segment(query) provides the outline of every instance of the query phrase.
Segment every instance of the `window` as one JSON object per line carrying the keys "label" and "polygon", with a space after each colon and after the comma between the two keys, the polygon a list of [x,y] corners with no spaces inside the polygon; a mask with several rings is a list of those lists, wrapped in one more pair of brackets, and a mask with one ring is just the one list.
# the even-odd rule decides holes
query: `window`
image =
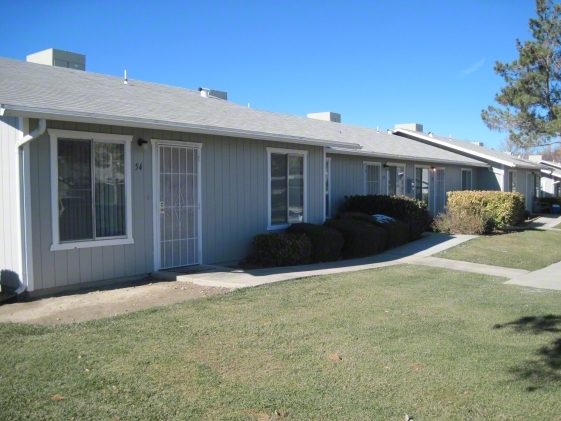
{"label": "window", "polygon": [[364,190],[366,195],[376,195],[381,194],[380,187],[380,182],[381,178],[380,171],[380,163],[374,163],[364,162],[365,180],[365,186]]}
{"label": "window", "polygon": [[133,136],[128,136],[56,130],[48,130],[51,137],[52,199],[53,243],[51,250],[61,250],[109,245],[128,244],[132,243],[132,221],[130,179],[130,141]]}
{"label": "window", "polygon": [[387,195],[405,195],[404,184],[405,166],[389,166],[387,174]]}
{"label": "window", "polygon": [[516,185],[517,177],[516,171],[509,171],[508,176],[508,191],[511,192],[516,192]]}
{"label": "window", "polygon": [[464,191],[468,190],[472,190],[472,171],[469,169],[462,169],[461,172],[461,190]]}
{"label": "window", "polygon": [[307,151],[267,148],[268,154],[269,198],[269,218],[268,229],[282,229],[293,223],[298,223],[306,221],[306,179]]}
{"label": "window", "polygon": [[331,215],[330,193],[331,185],[331,158],[326,158],[325,163],[326,164],[325,171],[325,217],[330,219]]}
{"label": "window", "polygon": [[534,177],[534,197],[538,198],[541,197],[541,177],[537,174],[535,174]]}
{"label": "window", "polygon": [[429,202],[429,168],[420,167],[416,167],[415,170],[416,177],[415,178],[415,199],[423,201],[428,204]]}

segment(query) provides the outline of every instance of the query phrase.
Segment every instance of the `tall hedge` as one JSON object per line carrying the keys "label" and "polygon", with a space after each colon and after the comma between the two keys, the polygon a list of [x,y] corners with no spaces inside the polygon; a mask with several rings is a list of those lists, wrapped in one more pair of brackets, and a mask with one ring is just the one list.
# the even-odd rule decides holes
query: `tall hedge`
{"label": "tall hedge", "polygon": [[368,256],[381,252],[385,249],[388,235],[387,231],[381,228],[363,221],[351,219],[330,219],[325,222],[325,226],[331,228],[340,232],[344,239],[344,243],[341,252],[343,258],[354,258]]}
{"label": "tall hedge", "polygon": [[393,218],[407,223],[409,227],[409,241],[413,241],[419,239],[424,232],[430,229],[432,219],[429,213],[425,202],[403,196],[369,195],[358,195],[354,196],[345,196],[345,201],[340,208],[340,212],[361,212],[369,215],[380,214],[389,216]]}
{"label": "tall hedge", "polygon": [[254,236],[252,244],[252,253],[248,259],[248,262],[266,267],[303,265],[310,263],[312,255],[312,244],[310,240],[306,235],[300,234],[285,234],[274,232],[273,233],[261,234]]}
{"label": "tall hedge", "polygon": [[457,215],[478,215],[485,214],[491,217],[496,227],[501,228],[505,226],[517,224],[524,221],[525,199],[524,195],[517,193],[493,191],[452,191],[447,193],[447,212],[451,212]]}
{"label": "tall hedge", "polygon": [[355,219],[383,228],[388,232],[388,236],[385,249],[389,249],[397,247],[407,243],[409,236],[409,228],[407,223],[394,219],[383,222],[378,221],[374,216],[356,212],[340,212],[336,217],[340,219]]}
{"label": "tall hedge", "polygon": [[288,226],[287,233],[292,234],[303,234],[307,236],[311,242],[312,246],[312,262],[314,263],[336,261],[340,259],[342,249],[344,242],[343,236],[339,231],[329,228],[326,226],[307,223],[299,223]]}

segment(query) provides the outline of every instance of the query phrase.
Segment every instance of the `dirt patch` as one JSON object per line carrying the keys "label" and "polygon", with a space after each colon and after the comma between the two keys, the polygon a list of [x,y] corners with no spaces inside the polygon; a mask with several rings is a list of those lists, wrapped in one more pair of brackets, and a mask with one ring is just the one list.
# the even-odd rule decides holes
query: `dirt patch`
{"label": "dirt patch", "polygon": [[162,281],[148,278],[139,281],[124,283],[107,287],[80,290],[54,296],[40,298],[27,301],[0,305],[0,322],[11,322],[37,324],[49,324],[72,323],[124,314],[153,307],[166,305],[228,292],[228,288],[218,288],[199,286],[191,283],[179,281]]}

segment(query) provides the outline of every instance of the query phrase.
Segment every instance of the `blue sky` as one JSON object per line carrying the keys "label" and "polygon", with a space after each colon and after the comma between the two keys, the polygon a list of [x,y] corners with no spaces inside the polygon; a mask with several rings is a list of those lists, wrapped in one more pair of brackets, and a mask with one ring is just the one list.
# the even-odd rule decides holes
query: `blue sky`
{"label": "blue sky", "polygon": [[259,109],[303,116],[311,112],[332,111],[341,113],[343,123],[388,129],[399,123],[421,122],[426,131],[467,140],[484,142],[486,146],[497,148],[506,135],[489,131],[481,121],[480,111],[492,103],[503,82],[493,71],[495,60],[510,61],[516,58],[515,38],[529,39],[528,19],[536,14],[534,0],[320,1],[141,1],[26,1],[0,0],[0,31],[3,35],[0,56],[25,60],[25,55],[49,48],[57,48],[85,54],[88,71],[120,76],[126,68],[129,78],[195,89],[201,86],[227,91],[229,100]]}

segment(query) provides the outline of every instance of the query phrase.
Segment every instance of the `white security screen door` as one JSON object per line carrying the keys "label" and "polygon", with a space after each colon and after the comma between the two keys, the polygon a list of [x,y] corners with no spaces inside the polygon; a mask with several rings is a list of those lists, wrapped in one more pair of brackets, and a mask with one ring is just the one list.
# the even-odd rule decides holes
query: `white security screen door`
{"label": "white security screen door", "polygon": [[526,210],[532,212],[532,206],[534,191],[534,184],[533,175],[531,172],[527,172],[526,175],[526,185],[525,204]]}
{"label": "white security screen door", "polygon": [[160,269],[199,264],[200,260],[199,245],[199,156],[200,152],[198,148],[180,146],[158,145],[158,152],[159,192],[158,206],[160,253]]}
{"label": "white security screen door", "polygon": [[445,209],[446,200],[445,185],[445,169],[436,169],[435,182],[435,214],[444,213]]}

